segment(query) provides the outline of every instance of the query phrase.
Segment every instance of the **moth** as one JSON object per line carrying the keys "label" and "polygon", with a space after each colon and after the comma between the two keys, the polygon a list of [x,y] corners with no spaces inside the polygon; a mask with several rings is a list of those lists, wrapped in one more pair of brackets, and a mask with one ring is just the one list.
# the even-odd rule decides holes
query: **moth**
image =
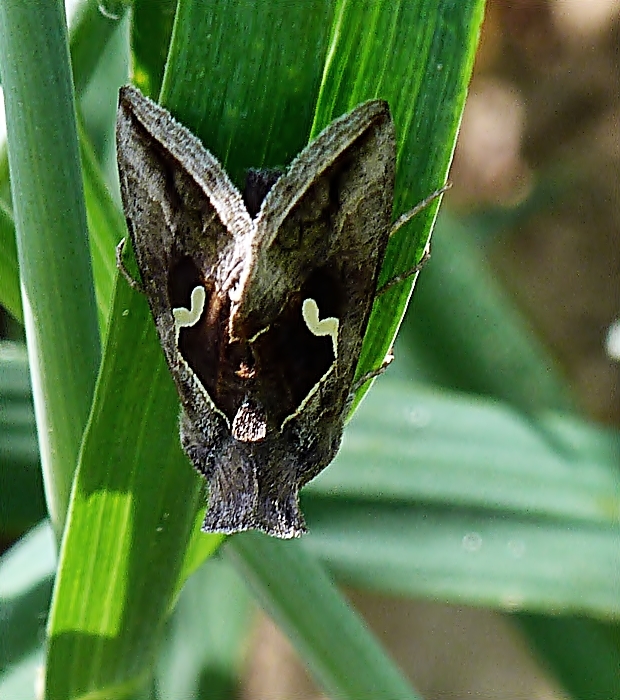
{"label": "moth", "polygon": [[[209,500],[203,531],[226,533],[255,529],[280,538],[296,537],[307,531],[299,505],[299,489],[323,470],[335,457],[356,388],[383,370],[383,366],[354,382],[355,371],[377,286],[378,275],[391,230],[396,148],[394,127],[386,101],[368,101],[329,125],[283,172],[250,171],[243,194],[234,186],[218,161],[190,131],[175,121],[167,111],[128,85],[120,90],[116,132],[118,168],[126,220],[142,282],[166,358],[181,399],[180,439],[188,458],[208,482]],[[399,227],[444,190],[440,190],[395,224]]]}

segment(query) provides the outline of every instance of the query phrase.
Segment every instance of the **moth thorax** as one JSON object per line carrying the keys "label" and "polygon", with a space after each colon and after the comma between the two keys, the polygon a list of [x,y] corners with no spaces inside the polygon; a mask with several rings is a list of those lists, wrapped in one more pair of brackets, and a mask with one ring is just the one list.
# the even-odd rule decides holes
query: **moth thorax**
{"label": "moth thorax", "polygon": [[237,411],[232,424],[232,434],[233,438],[241,442],[256,442],[265,438],[267,430],[267,424],[265,414],[261,407],[251,401],[246,397]]}

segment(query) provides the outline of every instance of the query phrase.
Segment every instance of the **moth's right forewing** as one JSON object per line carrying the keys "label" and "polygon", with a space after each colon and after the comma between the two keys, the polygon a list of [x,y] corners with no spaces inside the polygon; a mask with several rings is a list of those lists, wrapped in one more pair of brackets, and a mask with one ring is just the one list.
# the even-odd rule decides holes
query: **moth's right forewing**
{"label": "moth's right forewing", "polygon": [[[256,220],[257,230],[251,264],[246,270],[241,299],[232,316],[234,334],[251,336],[263,328],[272,328],[254,344],[265,366],[277,365],[281,376],[288,378],[285,384],[293,389],[289,416],[296,413],[337,359],[330,376],[338,397],[329,399],[336,415],[344,405],[357,363],[368,318],[374,297],[377,277],[389,235],[392,208],[396,149],[394,127],[386,102],[376,100],[365,103],[333,122],[303,150],[269,192]],[[309,326],[303,311],[306,302],[318,307],[316,319]],[[333,333],[321,332],[320,319],[332,319]],[[279,333],[287,339],[287,354],[280,351]],[[338,342],[334,352],[331,341]]]}
{"label": "moth's right forewing", "polygon": [[[335,162],[351,151],[357,152],[360,141],[368,134],[372,141],[371,150],[378,161],[386,161],[389,168],[393,171],[395,154],[395,143],[394,128],[387,103],[381,100],[371,100],[360,105],[350,112],[337,119],[321,132],[318,137],[305,148],[293,162],[284,177],[277,182],[269,193],[263,206],[262,219],[262,236],[255,241],[255,246],[267,250],[280,231],[283,223],[307,193],[311,186],[331,168]],[[371,184],[377,172],[382,179],[386,177],[383,166],[375,171],[370,167],[367,172]],[[387,177],[393,177],[393,172],[389,172]]]}
{"label": "moth's right forewing", "polygon": [[[304,288],[308,280],[324,265],[339,268],[337,274],[348,286],[348,292],[371,300],[378,270],[387,241],[392,205],[396,148],[393,123],[386,102],[376,100],[365,103],[333,122],[303,150],[269,192],[256,219],[257,232],[252,242],[251,262],[242,281],[242,300],[233,318],[235,333],[246,324],[252,329],[270,324],[284,306],[289,295]],[[352,269],[347,271],[340,269],[343,265]],[[359,330],[348,325],[354,334]]]}

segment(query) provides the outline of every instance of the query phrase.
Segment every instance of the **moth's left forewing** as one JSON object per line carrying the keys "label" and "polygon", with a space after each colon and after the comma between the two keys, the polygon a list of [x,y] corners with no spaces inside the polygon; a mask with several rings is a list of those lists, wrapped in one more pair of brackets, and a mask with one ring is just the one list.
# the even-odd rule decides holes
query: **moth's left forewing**
{"label": "moth's left forewing", "polygon": [[[242,198],[219,163],[191,132],[174,120],[166,110],[129,85],[120,90],[117,120],[117,156],[122,198],[129,231],[142,277],[142,282],[157,322],[164,317],[171,321],[175,282],[175,266],[186,257],[195,269],[195,274],[181,273],[186,278],[197,276],[208,277],[220,288],[224,288],[234,266],[233,261],[240,241],[253,236],[254,225],[245,208]],[[193,287],[183,291],[187,304]]]}
{"label": "moth's left forewing", "polygon": [[245,262],[242,253],[254,235],[254,224],[246,209],[242,198],[215,157],[205,149],[197,138],[175,120],[164,108],[145,97],[135,88],[128,86],[120,90],[117,120],[117,155],[124,210],[144,288],[170,368],[178,388],[184,408],[195,424],[214,411],[226,422],[231,420],[226,411],[228,396],[218,396],[222,375],[228,372],[229,366],[222,358],[227,339],[223,330],[228,326],[230,305],[228,292],[237,285]]}

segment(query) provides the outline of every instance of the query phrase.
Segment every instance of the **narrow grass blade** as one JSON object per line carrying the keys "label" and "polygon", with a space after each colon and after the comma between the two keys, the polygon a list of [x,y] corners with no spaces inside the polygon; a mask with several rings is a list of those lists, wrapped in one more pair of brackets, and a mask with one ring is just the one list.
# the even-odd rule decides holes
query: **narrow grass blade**
{"label": "narrow grass blade", "polygon": [[9,0],[0,4],[0,68],[5,98],[10,165],[23,303],[41,455],[49,511],[58,535],[62,532],[82,434],[88,416],[100,358],[100,350],[75,119],[74,99],[63,7],[58,1],[37,6],[17,0]]}

